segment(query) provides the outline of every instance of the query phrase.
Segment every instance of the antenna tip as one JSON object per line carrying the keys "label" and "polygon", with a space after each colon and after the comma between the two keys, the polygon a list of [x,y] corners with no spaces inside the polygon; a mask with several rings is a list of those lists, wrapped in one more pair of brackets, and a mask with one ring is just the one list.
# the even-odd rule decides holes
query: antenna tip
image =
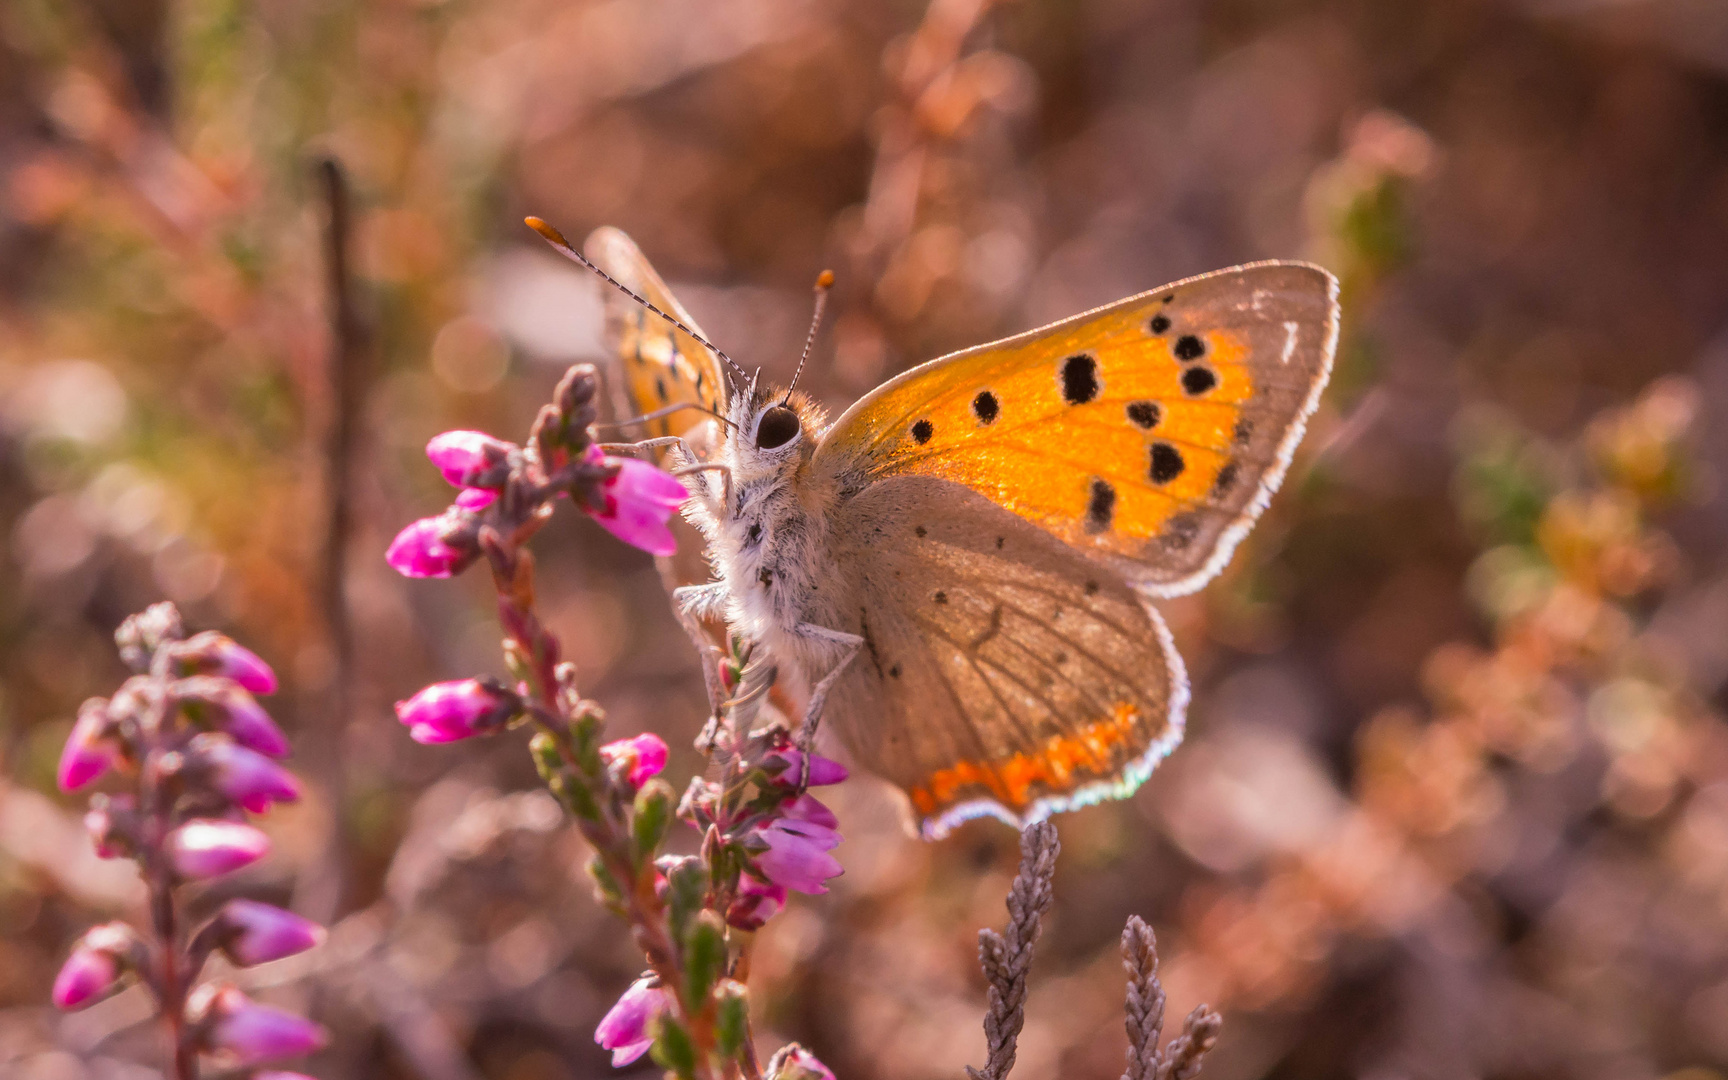
{"label": "antenna tip", "polygon": [[820,291],[825,291],[833,287],[835,283],[835,276],[833,271],[825,269],[819,275],[816,282],[816,289]]}
{"label": "antenna tip", "polygon": [[529,216],[524,219],[525,224],[553,244],[567,248],[571,246],[562,234],[553,226],[541,218],[534,216]]}

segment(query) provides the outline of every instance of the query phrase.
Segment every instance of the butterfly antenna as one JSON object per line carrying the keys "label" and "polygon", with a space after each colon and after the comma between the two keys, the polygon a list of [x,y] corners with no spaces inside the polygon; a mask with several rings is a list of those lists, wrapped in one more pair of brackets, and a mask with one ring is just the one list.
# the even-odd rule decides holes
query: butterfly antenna
{"label": "butterfly antenna", "polygon": [[741,378],[746,377],[743,369],[721,349],[674,316],[664,311],[625,285],[577,251],[554,226],[536,216],[528,216],[523,221],[539,234],[559,253],[588,269],[640,305],[673,325],[710,350],[723,361]]}
{"label": "butterfly antenna", "polygon": [[815,303],[813,316],[803,351],[782,405],[788,402],[810,353],[823,316],[829,293],[835,282],[835,276],[831,270],[823,270],[819,275],[815,284]]}
{"label": "butterfly antenna", "polygon": [[593,427],[607,429],[617,429],[662,418],[684,410],[694,410],[712,417],[728,427],[735,429],[737,425],[720,413],[694,402],[681,402],[645,414],[610,422],[597,422]]}

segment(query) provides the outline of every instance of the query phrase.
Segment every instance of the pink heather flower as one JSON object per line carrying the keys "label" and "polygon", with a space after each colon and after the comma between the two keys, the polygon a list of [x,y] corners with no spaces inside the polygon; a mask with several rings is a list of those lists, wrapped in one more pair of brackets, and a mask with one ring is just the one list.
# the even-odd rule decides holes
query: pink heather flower
{"label": "pink heather flower", "polygon": [[55,980],[52,992],[53,1003],[62,1010],[71,1010],[83,1007],[112,990],[118,982],[122,971],[122,959],[134,937],[134,932],[123,923],[111,923],[93,928],[85,934],[71,952]]}
{"label": "pink heather flower", "polygon": [[448,523],[443,516],[418,519],[401,530],[388,547],[386,557],[388,564],[405,576],[413,578],[447,578],[466,567],[471,558],[468,554],[450,546],[442,539]]}
{"label": "pink heather flower", "polygon": [[740,875],[738,891],[726,914],[727,922],[740,930],[756,930],[783,909],[788,894],[784,886],[758,879],[749,873]]}
{"label": "pink heather flower", "polygon": [[[810,757],[808,786],[825,786],[839,783],[848,778],[848,770],[837,761],[812,753]],[[790,748],[773,752],[766,757],[765,764],[778,760],[787,762],[787,767],[772,777],[769,782],[780,786],[795,787],[800,781],[804,755],[802,751]]]}
{"label": "pink heather flower", "polygon": [[590,462],[601,461],[619,468],[618,474],[601,485],[602,507],[583,507],[600,525],[625,542],[656,555],[669,556],[676,552],[676,541],[666,523],[689,496],[680,480],[647,462],[629,458],[609,458],[595,446],[590,446],[587,457]]}
{"label": "pink heather flower", "polygon": [[451,485],[464,488],[473,488],[483,475],[504,459],[513,447],[509,444],[481,432],[465,430],[452,430],[436,436],[426,446],[427,456]]}
{"label": "pink heather flower", "polygon": [[236,742],[250,749],[275,758],[286,757],[291,748],[285,736],[269,715],[246,690],[233,683],[201,677],[195,677],[179,683],[179,691],[187,705],[207,706],[217,713],[217,727],[227,732]]}
{"label": "pink heather flower", "polygon": [[629,763],[627,780],[632,787],[639,788],[649,779],[659,774],[665,768],[669,749],[662,739],[653,733],[645,733],[631,738],[619,740],[603,745],[600,749],[601,756],[609,766],[625,761]]}
{"label": "pink heather flower", "polygon": [[498,497],[498,491],[482,488],[467,488],[457,494],[453,504],[463,510],[478,511],[483,509],[495,502]]}
{"label": "pink heather flower", "polygon": [[295,1014],[255,1003],[236,988],[205,986],[194,997],[206,999],[192,1002],[189,1007],[193,1011],[207,1010],[211,1021],[205,1039],[210,1050],[230,1056],[240,1068],[303,1055],[321,1048],[327,1040],[321,1026]]}
{"label": "pink heather flower", "polygon": [[269,839],[259,830],[243,823],[214,819],[194,819],[183,824],[169,834],[166,845],[170,863],[179,876],[194,880],[218,876],[249,865],[269,852]]}
{"label": "pink heather flower", "polygon": [[395,708],[400,721],[409,726],[411,739],[424,744],[440,744],[489,733],[504,725],[520,711],[520,701],[515,695],[500,687],[475,679],[435,683],[425,688],[408,700],[397,702]]}
{"label": "pink heather flower", "polygon": [[108,703],[104,699],[92,698],[82,706],[63,750],[58,769],[58,784],[61,790],[69,792],[85,786],[107,771],[118,755],[118,748],[109,731]]}
{"label": "pink heather flower", "polygon": [[655,976],[643,976],[630,986],[597,1026],[594,1039],[600,1046],[613,1052],[612,1065],[618,1068],[639,1059],[650,1047],[653,1041],[649,1029],[650,1022],[668,1007],[669,1002],[666,991],[656,983]]}
{"label": "pink heather flower", "polygon": [[297,954],[318,945],[324,940],[325,930],[317,924],[273,905],[245,899],[233,899],[228,902],[217,916],[218,923],[228,929],[220,948],[239,967],[252,966]]}
{"label": "pink heather flower", "polygon": [[835,1080],[834,1074],[809,1051],[798,1044],[792,1042],[781,1053],[775,1056],[779,1059],[778,1068],[769,1080]]}
{"label": "pink heather flower", "polygon": [[210,780],[217,789],[252,813],[264,813],[272,803],[297,801],[301,792],[299,783],[293,775],[263,755],[219,737],[201,736],[195,753],[199,762],[210,770]]}
{"label": "pink heather flower", "polygon": [[839,863],[827,852],[840,845],[841,837],[836,830],[837,822],[829,809],[807,794],[791,802],[780,817],[758,831],[758,835],[769,845],[769,849],[756,856],[756,865],[769,880],[786,888],[810,894],[827,893],[826,880],[840,875],[843,871]]}
{"label": "pink heather flower", "polygon": [[187,640],[181,648],[182,661],[192,672],[228,677],[252,693],[266,695],[275,693],[278,688],[277,678],[270,666],[254,653],[224,635],[214,631],[204,631]]}

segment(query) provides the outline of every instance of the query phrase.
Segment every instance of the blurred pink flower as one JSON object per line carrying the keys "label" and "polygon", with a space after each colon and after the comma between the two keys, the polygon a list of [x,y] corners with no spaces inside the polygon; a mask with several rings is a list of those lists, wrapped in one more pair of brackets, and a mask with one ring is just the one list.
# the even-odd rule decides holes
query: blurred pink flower
{"label": "blurred pink flower", "polygon": [[181,825],[169,834],[165,845],[171,866],[183,877],[196,880],[218,876],[249,865],[269,852],[269,839],[259,830],[243,823],[213,819],[194,819]]}
{"label": "blurred pink flower", "polygon": [[299,799],[301,791],[298,779],[263,755],[218,736],[201,736],[195,752],[198,760],[209,769],[211,781],[218,790],[252,813],[264,813],[274,801],[291,802]]}
{"label": "blurred pink flower", "polygon": [[455,487],[473,488],[487,471],[504,460],[513,446],[481,432],[468,430],[453,430],[439,434],[429,441],[426,450],[429,460],[439,469],[446,480]]}
{"label": "blurred pink flower", "polygon": [[217,917],[218,922],[227,932],[221,946],[225,955],[238,966],[251,966],[297,954],[318,945],[324,940],[325,930],[318,924],[275,906],[238,897],[224,905]]}
{"label": "blurred pink flower", "polygon": [[133,932],[123,924],[108,924],[94,928],[83,936],[68,957],[55,980],[52,992],[53,1003],[62,1010],[78,1009],[110,991],[117,984],[121,971],[120,955]]}
{"label": "blurred pink flower", "polygon": [[447,544],[443,538],[448,522],[443,516],[418,519],[404,527],[391,542],[386,553],[387,563],[403,575],[412,578],[447,578],[464,568],[470,560],[469,555]]}
{"label": "blurred pink flower", "polygon": [[649,1029],[650,1022],[669,1006],[667,992],[657,984],[657,977],[650,975],[641,978],[631,985],[602,1019],[596,1029],[595,1040],[600,1046],[613,1052],[612,1065],[617,1068],[634,1062],[649,1049],[653,1041]]}
{"label": "blurred pink flower", "polygon": [[788,894],[784,886],[772,882],[759,880],[750,873],[740,875],[738,891],[726,914],[727,922],[740,930],[756,930],[783,909]]}
{"label": "blurred pink flower", "polygon": [[252,693],[266,695],[276,693],[278,681],[271,667],[253,652],[224,635],[214,631],[204,631],[188,639],[180,649],[181,662],[197,673],[217,675],[231,679]]}
{"label": "blurred pink flower", "polygon": [[603,527],[625,542],[656,555],[669,556],[676,551],[676,541],[666,523],[689,496],[680,480],[649,463],[631,458],[611,458],[603,454],[597,445],[588,448],[588,460],[618,466],[618,473],[600,486],[604,506],[583,508]]}
{"label": "blurred pink flower", "polygon": [[293,1013],[255,1003],[235,987],[201,987],[199,995],[207,1000],[194,1002],[191,1007],[194,1011],[205,1011],[210,1023],[205,1039],[210,1050],[232,1056],[238,1066],[244,1067],[307,1054],[325,1045],[326,1035],[320,1026]]}
{"label": "blurred pink flower", "polygon": [[176,683],[176,691],[188,706],[207,707],[217,713],[214,725],[232,736],[235,741],[250,749],[275,758],[286,757],[291,748],[285,736],[269,715],[246,690],[233,682],[201,676],[196,676]]}
{"label": "blurred pink flower", "polygon": [[468,511],[479,511],[490,505],[498,499],[498,491],[481,488],[466,488],[457,495],[454,501],[455,506]]}
{"label": "blurred pink flower", "polygon": [[628,784],[638,788],[649,779],[659,774],[665,767],[668,755],[668,747],[660,737],[652,733],[645,733],[634,737],[620,740],[603,745],[599,752],[609,766],[624,761],[629,763]]}
{"label": "blurred pink flower", "polygon": [[518,697],[503,688],[475,679],[439,682],[425,688],[408,700],[397,702],[395,708],[400,721],[409,726],[411,739],[424,744],[446,743],[492,732],[516,716],[521,706]]}
{"label": "blurred pink flower", "polygon": [[106,772],[118,756],[118,747],[109,732],[107,701],[98,697],[84,702],[63,749],[59,764],[57,780],[61,790],[69,792],[85,786]]}

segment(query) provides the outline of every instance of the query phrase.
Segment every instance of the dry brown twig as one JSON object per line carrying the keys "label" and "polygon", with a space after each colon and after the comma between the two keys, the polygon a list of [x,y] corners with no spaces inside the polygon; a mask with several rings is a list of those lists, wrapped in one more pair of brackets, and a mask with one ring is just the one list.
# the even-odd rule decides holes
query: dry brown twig
{"label": "dry brown twig", "polygon": [[971,1080],[1005,1080],[1015,1061],[1017,1038],[1023,1026],[1028,973],[1033,950],[1041,929],[1041,919],[1053,897],[1052,880],[1060,843],[1055,826],[1047,821],[1027,826],[1021,835],[1021,864],[1006,901],[1010,919],[1004,935],[985,928],[979,932],[980,964],[989,983],[988,1010],[984,1023],[988,1052],[987,1063],[983,1070],[967,1068]]}
{"label": "dry brown twig", "polygon": [[1157,973],[1158,959],[1153,929],[1137,916],[1130,916],[1123,932],[1121,946],[1124,966],[1129,978],[1125,1009],[1125,1024],[1128,1038],[1127,1065],[1121,1080],[1192,1080],[1200,1071],[1204,1056],[1216,1045],[1222,1025],[1222,1017],[1202,1003],[1185,1019],[1182,1034],[1171,1040],[1160,1055],[1157,1043],[1162,1030],[1166,997]]}
{"label": "dry brown twig", "polygon": [[[1010,920],[1004,934],[987,929],[979,931],[980,962],[989,985],[988,1008],[984,1023],[988,1055],[984,1069],[966,1068],[971,1080],[1006,1080],[1015,1063],[1018,1037],[1024,1024],[1028,971],[1044,914],[1053,898],[1052,879],[1061,844],[1055,826],[1046,821],[1028,826],[1021,834],[1021,863],[1007,899]],[[1154,931],[1139,917],[1130,915],[1122,936],[1121,948],[1128,981],[1125,1009],[1125,1024],[1129,1043],[1123,1080],[1193,1080],[1200,1071],[1205,1055],[1216,1045],[1222,1025],[1222,1017],[1205,1005],[1197,1006],[1184,1021],[1183,1030],[1159,1053],[1158,1045],[1163,1026],[1166,996],[1157,974],[1158,960]]]}

